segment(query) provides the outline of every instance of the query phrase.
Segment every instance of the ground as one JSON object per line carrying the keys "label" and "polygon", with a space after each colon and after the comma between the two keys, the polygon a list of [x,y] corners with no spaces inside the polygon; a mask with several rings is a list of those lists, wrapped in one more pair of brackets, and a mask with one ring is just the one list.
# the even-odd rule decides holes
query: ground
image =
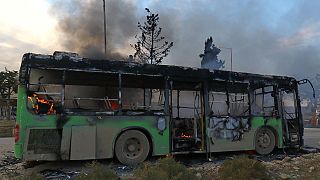
{"label": "ground", "polygon": [[304,136],[304,141],[306,146],[312,146],[310,147],[320,148],[320,128],[305,128],[304,133],[305,131]]}
{"label": "ground", "polygon": [[[320,177],[319,169],[320,165],[320,152],[315,150],[320,147],[320,128],[305,128],[305,147],[315,147],[313,148],[308,148],[308,153],[297,152],[288,150],[285,151],[279,150],[268,156],[260,156],[249,153],[249,157],[259,160],[266,166],[270,175],[274,179],[314,179],[314,177]],[[40,172],[49,178],[65,175],[74,176],[81,172],[87,170],[86,164],[90,163],[92,161],[71,161],[49,162],[38,162],[28,163],[17,160],[13,157],[13,150],[14,138],[0,138],[0,178],[8,179],[8,177],[12,177],[24,174],[29,174],[32,172]],[[176,159],[186,165],[188,168],[193,169],[197,172],[197,175],[203,179],[217,179],[217,173],[220,166],[226,158],[227,159],[232,158],[232,156],[242,154],[238,152],[236,153],[218,153],[214,155],[211,162],[207,161],[205,156],[193,155],[195,156],[176,156]],[[112,160],[98,161],[104,165],[110,165],[122,179],[132,178],[132,173],[134,168],[129,167]],[[158,158],[152,158],[148,161],[153,162]]]}

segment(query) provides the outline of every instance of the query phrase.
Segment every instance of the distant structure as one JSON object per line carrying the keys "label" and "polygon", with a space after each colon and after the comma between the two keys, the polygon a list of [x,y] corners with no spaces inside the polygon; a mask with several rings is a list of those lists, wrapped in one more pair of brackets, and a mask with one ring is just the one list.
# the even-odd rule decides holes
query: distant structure
{"label": "distant structure", "polygon": [[133,55],[129,55],[127,60],[129,61],[127,62],[133,62],[134,60],[134,59]]}
{"label": "distant structure", "polygon": [[199,55],[202,59],[201,62],[201,68],[206,68],[210,70],[217,70],[223,68],[224,68],[225,61],[219,60],[217,56],[221,51],[220,49],[215,46],[215,44],[213,44],[213,41],[212,36],[205,41],[205,48],[204,53]]}

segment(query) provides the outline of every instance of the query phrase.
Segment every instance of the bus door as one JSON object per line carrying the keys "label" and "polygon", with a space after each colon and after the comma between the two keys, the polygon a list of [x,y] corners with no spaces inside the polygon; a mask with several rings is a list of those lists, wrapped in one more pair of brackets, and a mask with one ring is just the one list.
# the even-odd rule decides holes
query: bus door
{"label": "bus door", "polygon": [[170,100],[171,127],[171,144],[173,152],[189,152],[204,151],[204,119],[203,82],[192,82],[174,81],[170,81],[171,86],[170,95],[169,101]]}
{"label": "bus door", "polygon": [[297,98],[295,90],[291,89],[290,90],[286,89],[282,89],[281,91],[280,89],[280,94],[281,106],[280,104],[281,109],[282,119],[283,121],[284,143],[289,146],[299,145],[300,139],[300,131],[299,129],[300,125],[298,113],[298,109]]}

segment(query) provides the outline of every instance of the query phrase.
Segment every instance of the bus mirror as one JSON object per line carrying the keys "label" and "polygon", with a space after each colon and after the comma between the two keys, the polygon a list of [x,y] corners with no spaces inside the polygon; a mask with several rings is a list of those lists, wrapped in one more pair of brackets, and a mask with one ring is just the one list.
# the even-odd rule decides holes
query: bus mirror
{"label": "bus mirror", "polygon": [[309,79],[301,79],[303,80],[299,80],[298,83],[299,85],[303,85],[304,84],[309,83],[313,91],[313,97],[315,100],[315,90],[313,85]]}
{"label": "bus mirror", "polygon": [[165,130],[166,126],[166,122],[164,117],[160,117],[158,120],[157,125],[158,130],[163,131]]}

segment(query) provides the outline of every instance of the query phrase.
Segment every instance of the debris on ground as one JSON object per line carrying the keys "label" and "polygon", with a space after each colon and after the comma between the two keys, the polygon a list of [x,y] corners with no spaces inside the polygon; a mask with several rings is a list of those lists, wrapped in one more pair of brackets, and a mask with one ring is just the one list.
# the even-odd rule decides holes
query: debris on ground
{"label": "debris on ground", "polygon": [[319,169],[316,169],[316,167],[320,167],[320,153],[312,153],[308,154],[305,154],[298,157],[292,157],[288,156],[281,160],[277,160],[269,162],[263,162],[263,163],[269,170],[273,174],[281,179],[302,178],[302,179],[320,177],[320,173]]}
{"label": "debris on ground", "polygon": [[112,168],[118,176],[130,178],[131,177],[133,177],[133,172],[135,169],[135,168],[131,166],[121,165],[114,165]]}
{"label": "debris on ground", "polygon": [[78,171],[63,171],[60,169],[53,170],[51,169],[47,169],[40,171],[40,174],[44,176],[46,178],[44,179],[51,180],[57,180],[55,179],[64,180],[69,180],[76,179],[74,178],[80,174],[80,172]]}
{"label": "debris on ground", "polygon": [[[315,179],[315,177],[320,177],[320,171],[318,167],[320,167],[320,149],[304,147],[300,151],[287,149],[285,150],[277,150],[273,153],[269,155],[260,155],[248,153],[247,156],[251,159],[259,161],[265,166],[269,174],[272,179]],[[23,175],[27,172],[35,171],[37,173],[42,175],[47,179],[59,179],[66,180],[73,179],[81,173],[86,172],[85,165],[89,161],[69,162],[65,163],[53,162],[45,162],[37,163],[33,166],[29,166],[28,163],[15,158],[12,150],[1,154],[0,165],[0,176],[4,179],[11,179],[9,178]],[[197,156],[196,155],[185,158],[185,156],[175,156],[175,159],[185,165],[186,167],[195,171],[195,175],[200,179],[218,179],[218,175],[219,169],[225,161],[225,160],[232,159],[236,156],[243,155],[244,153],[218,153],[211,156],[211,161],[207,161],[205,157]],[[110,167],[121,179],[132,179],[136,168],[130,166],[126,166],[110,160],[102,161],[102,165]],[[154,164],[158,158],[150,158],[149,163]]]}
{"label": "debris on ground", "polygon": [[22,161],[14,157],[14,152],[10,151],[8,151],[2,155],[0,163],[0,168],[10,165],[19,163]]}
{"label": "debris on ground", "polygon": [[197,172],[196,176],[200,177],[202,179],[211,179],[213,180],[218,179],[218,171],[220,167],[221,163],[217,164],[213,162],[205,162],[207,163],[199,164],[196,165],[190,168],[194,170]]}
{"label": "debris on ground", "polygon": [[8,152],[2,154],[0,161],[0,176],[15,176],[19,175],[17,169],[22,169],[22,165],[21,167],[22,161],[14,157],[14,152],[10,151],[6,151]]}
{"label": "debris on ground", "polygon": [[318,148],[316,148],[308,146],[303,146],[301,149],[302,152],[307,153],[315,153],[320,152],[320,149]]}

